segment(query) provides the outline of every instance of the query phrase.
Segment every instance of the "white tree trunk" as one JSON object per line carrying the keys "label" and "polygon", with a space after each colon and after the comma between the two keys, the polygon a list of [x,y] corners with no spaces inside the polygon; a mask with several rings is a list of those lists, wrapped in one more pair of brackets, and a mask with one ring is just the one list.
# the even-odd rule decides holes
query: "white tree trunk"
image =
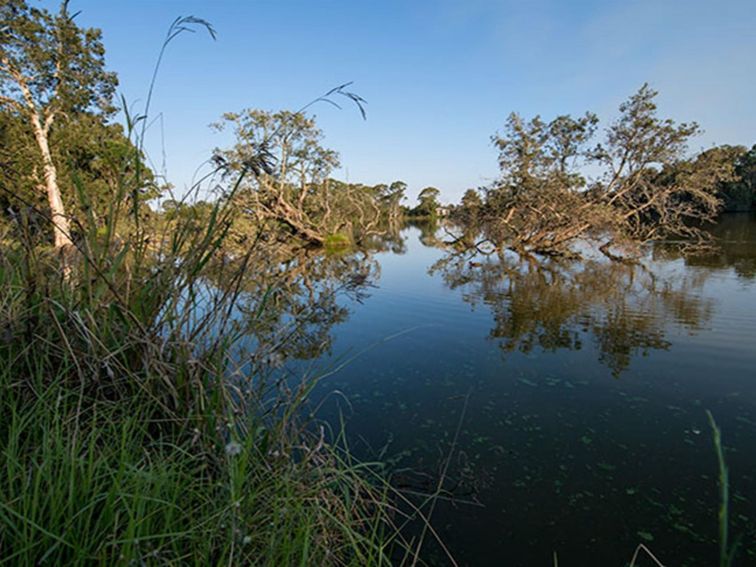
{"label": "white tree trunk", "polygon": [[[66,215],[57,178],[57,171],[50,152],[48,134],[56,114],[50,107],[45,111],[38,107],[29,85],[29,79],[11,65],[6,57],[0,57],[0,66],[9,73],[18,86],[22,93],[26,108],[25,111],[21,102],[10,100],[10,105],[23,113],[28,113],[36,141],[41,152],[45,184],[51,215],[51,221],[53,226],[54,246],[60,257],[64,279],[69,281],[71,274],[71,267],[74,248],[70,233],[70,221]],[[55,78],[60,82],[60,68],[59,63],[56,70]],[[66,2],[62,6],[62,15],[65,15]],[[57,86],[54,93],[57,97]]]}
{"label": "white tree trunk", "polygon": [[36,140],[42,156],[44,177],[53,228],[54,246],[60,256],[64,278],[69,279],[71,272],[71,256],[73,252],[73,244],[70,234],[70,222],[66,214],[57,178],[57,171],[50,152],[48,138],[48,131],[40,122],[39,118],[35,115],[32,119],[32,123]]}

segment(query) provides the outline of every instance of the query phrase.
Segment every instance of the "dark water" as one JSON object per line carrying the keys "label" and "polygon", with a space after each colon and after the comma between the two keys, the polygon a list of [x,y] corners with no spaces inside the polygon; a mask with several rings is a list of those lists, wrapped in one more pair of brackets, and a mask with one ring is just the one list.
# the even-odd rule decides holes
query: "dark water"
{"label": "dark water", "polygon": [[[356,357],[320,384],[319,396],[327,395],[318,416],[335,422],[342,412],[354,450],[363,458],[388,460],[396,482],[417,503],[423,501],[412,493],[434,491],[445,466],[444,499],[436,502],[433,525],[460,565],[552,565],[555,552],[560,566],[627,565],[637,544],[644,542],[665,565],[713,565],[717,563],[717,461],[705,410],[711,411],[722,430],[730,476],[730,538],[741,538],[736,565],[756,565],[756,217],[728,216],[715,230],[724,241],[720,253],[687,261],[660,246],[650,253],[643,268],[608,264],[597,260],[578,263],[524,262],[510,256],[454,256],[441,248],[429,230],[406,229],[403,253],[379,252],[371,277],[375,285],[361,301],[341,300],[350,313],[328,330],[329,353],[311,362],[289,365],[290,370],[313,366],[322,371]],[[429,534],[423,554],[431,564],[451,564]]]}

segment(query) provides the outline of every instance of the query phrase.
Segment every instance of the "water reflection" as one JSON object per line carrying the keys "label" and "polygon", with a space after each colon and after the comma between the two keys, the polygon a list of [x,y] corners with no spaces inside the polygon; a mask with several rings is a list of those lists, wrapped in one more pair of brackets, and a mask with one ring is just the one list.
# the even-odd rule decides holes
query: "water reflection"
{"label": "water reflection", "polygon": [[[685,258],[686,265],[693,267],[699,267],[713,269],[723,269],[732,268],[739,278],[746,281],[756,278],[756,231],[756,215],[749,213],[734,213],[723,216],[719,223],[710,229],[720,244],[715,250],[709,253]],[[654,257],[658,259],[679,257],[677,253],[673,248],[659,245],[654,250]]]}
{"label": "water reflection", "polygon": [[[653,250],[644,268],[595,259],[579,262],[528,259],[471,249],[475,235],[463,235],[456,248],[447,245],[454,227],[425,224],[371,243],[370,248],[327,255],[310,250],[263,250],[250,259],[253,277],[244,282],[239,320],[253,339],[256,364],[267,369],[286,363],[283,374],[298,377],[314,363],[321,371],[360,351],[360,356],[323,383],[313,395],[321,418],[338,425],[346,415],[350,445],[361,459],[383,461],[399,487],[410,492],[435,490],[465,398],[470,401],[452,464],[441,487],[452,500],[439,502],[434,519],[436,528],[462,565],[512,564],[550,564],[552,550],[559,550],[559,565],[625,564],[638,542],[651,541],[660,558],[691,566],[713,564],[716,553],[716,469],[704,409],[711,409],[725,432],[732,487],[732,533],[742,535],[744,564],[756,556],[752,503],[756,412],[753,381],[753,296],[748,273],[756,236],[741,236],[727,219],[718,228],[732,238],[714,258],[682,259],[660,246]],[[484,507],[459,504],[458,499],[479,500]],[[738,247],[737,238],[752,238],[750,245]],[[217,285],[227,285],[221,272]],[[435,565],[432,549],[426,560]]]}
{"label": "water reflection", "polygon": [[[496,342],[504,355],[515,351],[526,354],[583,349],[589,340],[597,350],[599,362],[609,368],[616,378],[626,371],[635,357],[671,348],[668,332],[672,326],[694,333],[706,327],[712,316],[713,300],[702,295],[701,288],[714,269],[732,268],[744,280],[756,278],[756,225],[751,215],[731,215],[713,229],[724,245],[716,253],[683,259],[685,266],[708,269],[676,272],[664,269],[680,259],[675,248],[658,244],[651,252],[647,264],[633,265],[598,258],[576,261],[516,256],[513,252],[495,252],[478,243],[474,234],[460,234],[450,241],[454,227],[433,222],[412,222],[422,246],[442,250],[445,254],[428,269],[431,276],[439,276],[448,289],[460,291],[461,300],[473,307],[484,305],[494,320],[487,336]],[[360,303],[368,296],[371,288],[379,283],[381,267],[376,255],[382,252],[398,255],[407,253],[406,238],[397,230],[371,238],[363,247],[327,254],[315,249],[259,245],[251,255],[229,254],[228,264],[217,268],[211,283],[223,289],[227,275],[240,262],[247,261],[252,269],[240,286],[241,298],[237,304],[236,331],[248,338],[246,345],[254,343],[256,369],[279,366],[288,359],[312,360],[332,352],[334,326],[346,322],[349,312],[347,305]]]}
{"label": "water reflection", "polygon": [[[424,247],[444,250],[444,255],[429,268],[430,276],[439,276],[449,290],[458,290],[463,301],[474,308],[482,304],[490,311],[493,321],[488,336],[496,342],[504,355],[516,351],[526,354],[583,349],[589,340],[596,347],[599,362],[609,368],[616,378],[628,369],[635,357],[672,347],[668,335],[671,324],[692,333],[706,327],[712,315],[713,299],[702,296],[701,289],[712,270],[665,271],[665,266],[679,259],[673,247],[655,246],[647,264],[634,265],[609,261],[603,258],[578,261],[522,258],[511,252],[499,253],[477,245],[474,234],[461,234],[449,245],[453,227],[432,222],[412,222]],[[363,248],[328,254],[313,249],[260,246],[247,261],[252,265],[251,276],[244,279],[238,304],[237,330],[256,345],[254,359],[259,368],[280,366],[286,359],[311,360],[332,352],[334,326],[347,321],[350,304],[361,303],[380,279],[381,269],[377,253],[404,254],[408,248],[404,237],[397,231],[374,237]],[[742,279],[756,277],[756,253],[750,243],[756,238],[756,224],[749,215],[735,215],[716,227],[717,234],[725,244],[718,253],[683,259],[688,267],[733,268]],[[213,284],[223,288],[228,266],[217,270]]]}
{"label": "water reflection", "polygon": [[[406,244],[397,232],[373,237],[359,249],[349,248],[328,253],[318,249],[261,244],[246,252],[228,251],[226,261],[211,271],[210,282],[213,288],[239,295],[234,304],[233,328],[222,332],[243,337],[240,347],[249,363],[243,371],[247,376],[265,376],[281,367],[289,360],[313,360],[332,352],[334,327],[345,322],[349,317],[351,306],[363,303],[380,277],[381,268],[375,254],[382,252],[403,253]],[[247,264],[247,275],[239,281],[228,276],[240,269],[241,264]]]}
{"label": "water reflection", "polygon": [[462,300],[473,306],[483,303],[490,309],[494,322],[489,334],[506,354],[515,350],[528,354],[537,349],[550,352],[559,349],[580,350],[586,340],[593,339],[599,354],[599,361],[609,367],[616,378],[627,369],[635,356],[648,354],[650,350],[666,350],[671,346],[665,334],[671,320],[693,333],[707,323],[712,313],[712,301],[701,297],[699,292],[706,274],[666,277],[644,266],[598,260],[576,261],[547,259],[522,258],[512,253],[484,252],[468,249],[448,253],[431,267],[430,274],[439,274],[450,289],[460,289]]}

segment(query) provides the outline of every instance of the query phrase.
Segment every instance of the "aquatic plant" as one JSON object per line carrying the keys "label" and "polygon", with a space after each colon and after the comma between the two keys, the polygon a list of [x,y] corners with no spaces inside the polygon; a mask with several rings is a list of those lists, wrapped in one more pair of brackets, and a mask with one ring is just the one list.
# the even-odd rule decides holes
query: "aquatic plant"
{"label": "aquatic plant", "polygon": [[718,478],[720,502],[718,511],[719,543],[719,563],[720,567],[728,567],[732,565],[738,547],[737,543],[733,545],[729,545],[729,474],[724,455],[724,451],[721,438],[721,432],[715,421],[713,416],[708,409],[706,412],[712,432],[713,440],[718,462]]}
{"label": "aquatic plant", "polygon": [[[737,550],[737,544],[731,546],[728,541],[729,523],[729,475],[725,459],[721,436],[721,431],[717,425],[711,412],[706,409],[706,414],[711,428],[714,446],[717,457],[718,467],[719,500],[718,517],[719,567],[730,567],[733,563]],[[663,563],[655,556],[647,546],[641,543],[636,548],[630,563],[630,567],[634,567],[642,551],[660,567],[664,567]]]}

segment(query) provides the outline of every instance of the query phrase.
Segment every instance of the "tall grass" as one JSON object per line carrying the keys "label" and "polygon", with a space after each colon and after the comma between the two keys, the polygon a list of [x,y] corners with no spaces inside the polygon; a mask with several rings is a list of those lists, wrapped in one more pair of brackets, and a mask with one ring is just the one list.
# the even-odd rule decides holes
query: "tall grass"
{"label": "tall grass", "polygon": [[[0,251],[0,410],[4,418],[0,424],[0,565],[164,564],[379,565],[388,563],[398,535],[392,527],[386,487],[371,469],[352,461],[338,445],[295,418],[313,385],[309,382],[275,400],[272,412],[264,377],[242,372],[246,359],[237,344],[245,329],[231,316],[255,249],[226,269],[223,244],[234,212],[219,200],[200,231],[192,220],[181,219],[128,233],[116,229],[127,222],[128,209],[119,205],[129,193],[129,179],[120,180],[103,231],[93,219],[78,223],[78,265],[72,280],[62,279],[55,257],[20,226]],[[223,287],[207,285],[206,274],[212,265]],[[261,298],[259,316],[266,309]]]}
{"label": "tall grass", "polygon": [[[341,444],[297,419],[313,383],[279,392],[272,405],[265,376],[251,373],[241,337],[255,322],[254,316],[241,323],[233,315],[257,249],[254,244],[229,263],[225,245],[234,214],[228,199],[219,199],[202,220],[180,217],[150,223],[148,207],[138,198],[145,182],[141,151],[146,117],[126,115],[128,133],[134,137],[134,155],[125,156],[113,180],[108,210],[97,218],[88,202],[88,188],[74,177],[75,197],[88,216],[74,220],[75,268],[71,278],[63,278],[58,260],[33,225],[50,223],[49,215],[21,202],[18,209],[28,211],[0,237],[0,436],[0,565],[380,565],[389,563],[402,539],[393,526],[387,486],[370,466],[354,462]],[[173,24],[165,45],[187,26],[208,24],[198,19],[179,19]],[[227,188],[226,198],[236,191],[248,173],[244,172]],[[266,296],[257,298],[258,317],[264,317]],[[223,286],[208,285],[209,270]]]}
{"label": "tall grass", "polygon": [[156,564],[237,565],[387,564],[392,536],[385,489],[362,467],[347,460],[337,446],[296,421],[297,408],[306,400],[309,384],[276,401],[277,412],[266,411],[258,394],[260,376],[248,375],[233,381],[245,357],[233,348],[241,332],[231,315],[243,278],[248,277],[248,262],[238,263],[223,276],[223,289],[206,285],[205,268],[219,262],[231,213],[219,202],[202,230],[181,220],[164,227],[163,235],[149,234],[155,244],[144,246],[144,228],[129,236],[112,229],[123,221],[117,204],[111,208],[104,232],[94,224],[80,223],[78,268],[72,281],[63,281],[55,257],[20,229],[0,252],[0,410],[4,418],[0,424],[0,565]]}

